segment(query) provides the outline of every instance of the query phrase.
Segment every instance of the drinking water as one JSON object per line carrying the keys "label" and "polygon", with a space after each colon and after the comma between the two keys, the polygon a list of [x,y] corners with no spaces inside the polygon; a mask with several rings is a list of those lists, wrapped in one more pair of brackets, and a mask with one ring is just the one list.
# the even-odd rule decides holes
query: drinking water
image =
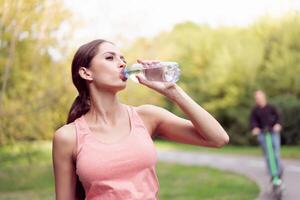
{"label": "drinking water", "polygon": [[121,78],[122,76],[125,81],[129,78],[134,82],[138,82],[136,75],[141,75],[147,80],[152,81],[167,82],[171,82],[175,83],[179,80],[180,72],[179,66],[178,63],[174,62],[156,62],[158,63],[154,63],[149,67],[144,66],[143,64],[137,63],[130,66],[126,66],[122,71],[121,74]]}

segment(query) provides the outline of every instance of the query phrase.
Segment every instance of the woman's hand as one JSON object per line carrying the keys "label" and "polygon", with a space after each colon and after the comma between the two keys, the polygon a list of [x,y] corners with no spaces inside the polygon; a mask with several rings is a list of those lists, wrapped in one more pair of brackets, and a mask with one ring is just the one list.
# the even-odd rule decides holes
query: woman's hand
{"label": "woman's hand", "polygon": [[[199,105],[187,94],[178,86],[174,83],[167,82],[149,81],[145,80],[142,76],[137,76],[140,83],[164,95],[177,104],[180,108],[186,115],[190,119],[188,120],[177,117],[177,116],[169,112],[156,108],[148,108],[144,110],[147,116],[152,116],[157,125],[155,129],[157,133],[165,138],[175,141],[183,143],[192,144],[201,146],[220,147],[228,143],[229,141],[229,137],[226,132],[213,116],[212,116],[205,110]],[[151,65],[158,61],[144,61],[138,60],[138,62],[142,64],[146,67],[151,67]]]}
{"label": "woman's hand", "polygon": [[[142,84],[154,90],[171,99],[177,98],[176,97],[176,95],[179,87],[175,84],[177,83],[168,82],[150,81],[147,80],[140,75],[138,75],[136,76],[140,84]],[[146,68],[150,68],[154,65],[158,63],[160,61],[151,61],[141,60],[137,60],[137,62],[141,64]]]}

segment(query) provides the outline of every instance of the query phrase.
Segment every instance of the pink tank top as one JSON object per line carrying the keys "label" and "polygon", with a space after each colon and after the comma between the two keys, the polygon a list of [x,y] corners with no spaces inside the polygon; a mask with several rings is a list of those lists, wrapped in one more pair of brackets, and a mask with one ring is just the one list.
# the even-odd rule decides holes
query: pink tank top
{"label": "pink tank top", "polygon": [[76,172],[83,185],[87,200],[154,200],[158,198],[158,183],[155,168],[157,156],[154,145],[149,133],[134,108],[126,105],[129,114],[131,126],[130,134],[125,138],[118,142],[111,144],[107,144],[100,141],[91,132],[83,116],[75,120],[77,143]]}

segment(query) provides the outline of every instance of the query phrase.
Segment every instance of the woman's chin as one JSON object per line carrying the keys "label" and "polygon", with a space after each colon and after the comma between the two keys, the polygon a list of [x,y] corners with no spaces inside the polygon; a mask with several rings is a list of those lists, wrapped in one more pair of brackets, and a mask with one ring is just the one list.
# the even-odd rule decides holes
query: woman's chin
{"label": "woman's chin", "polygon": [[122,82],[122,83],[115,86],[115,89],[118,91],[124,90],[126,88],[127,82],[126,81]]}

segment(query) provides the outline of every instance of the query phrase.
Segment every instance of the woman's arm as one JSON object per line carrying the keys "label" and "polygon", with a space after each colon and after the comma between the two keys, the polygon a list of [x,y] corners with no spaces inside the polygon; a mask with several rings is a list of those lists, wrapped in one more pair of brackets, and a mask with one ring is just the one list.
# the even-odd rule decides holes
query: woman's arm
{"label": "woman's arm", "polygon": [[167,138],[178,142],[202,146],[217,147],[221,147],[229,142],[229,137],[225,131],[215,118],[213,117],[185,93],[180,87],[173,83],[162,83],[150,81],[138,77],[140,83],[164,95],[179,106],[189,119],[189,120],[184,119],[177,116],[162,108],[154,106],[143,106],[139,108],[142,115],[146,116],[146,115],[150,116],[150,123],[155,133]]}
{"label": "woman's arm", "polygon": [[74,164],[73,159],[73,152],[75,145],[76,139],[75,134],[75,130],[74,126],[70,125],[66,125],[56,131],[53,140],[52,156],[53,158],[53,165],[55,181],[56,200],[75,200],[75,196],[76,176]]}

